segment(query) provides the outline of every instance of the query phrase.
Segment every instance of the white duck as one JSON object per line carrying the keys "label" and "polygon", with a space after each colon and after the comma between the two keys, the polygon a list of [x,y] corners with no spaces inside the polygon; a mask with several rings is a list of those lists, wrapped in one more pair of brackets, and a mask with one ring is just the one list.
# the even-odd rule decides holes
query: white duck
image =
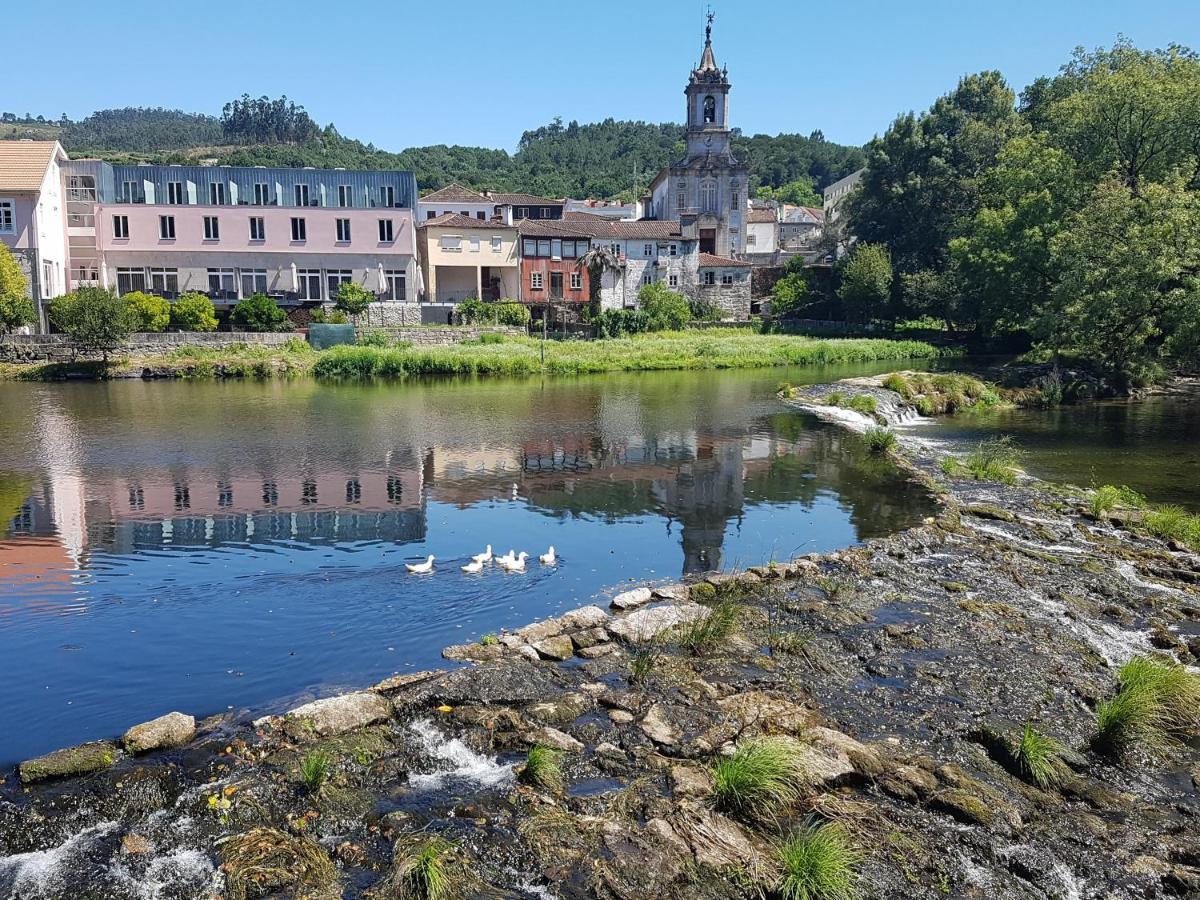
{"label": "white duck", "polygon": [[516,558],[516,554],[514,550],[510,549],[508,553],[504,555],[494,557],[494,562],[503,568],[514,562]]}
{"label": "white duck", "polygon": [[417,564],[405,564],[407,571],[413,574],[427,574],[433,571],[435,558],[433,555],[429,555],[425,562]]}
{"label": "white duck", "polygon": [[550,546],[547,552],[538,556],[541,564],[551,566],[555,565],[557,561],[556,553],[554,547]]}
{"label": "white duck", "polygon": [[507,571],[512,572],[524,572],[526,568],[526,561],[529,555],[525,552],[521,552],[515,559],[509,559],[500,561],[500,565]]}
{"label": "white duck", "polygon": [[472,557],[473,562],[481,565],[489,563],[492,561],[493,557],[492,545],[488,544],[485,551]]}
{"label": "white duck", "polygon": [[473,561],[461,567],[463,572],[472,574],[479,573],[483,570],[484,564],[480,559],[476,558]]}

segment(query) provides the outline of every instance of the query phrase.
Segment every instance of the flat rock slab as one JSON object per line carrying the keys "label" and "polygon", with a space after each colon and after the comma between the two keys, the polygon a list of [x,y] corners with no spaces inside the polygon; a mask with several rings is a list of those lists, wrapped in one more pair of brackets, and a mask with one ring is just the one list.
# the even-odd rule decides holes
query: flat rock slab
{"label": "flat rock slab", "polygon": [[584,749],[584,745],[579,741],[558,729],[547,726],[535,731],[532,737],[538,743],[564,752],[578,752]]}
{"label": "flat rock slab", "polygon": [[564,630],[589,629],[606,626],[611,616],[597,605],[590,605],[569,611],[558,617],[557,620]]}
{"label": "flat rock slab", "polygon": [[690,589],[688,585],[680,583],[664,585],[652,589],[652,598],[656,600],[666,600],[679,603],[686,602],[690,597]]}
{"label": "flat rock slab", "polygon": [[442,657],[449,660],[472,662],[487,662],[501,658],[505,653],[505,647],[498,643],[490,644],[475,643],[452,645],[443,649]]}
{"label": "flat rock slab", "polygon": [[645,605],[651,602],[653,594],[650,588],[640,587],[616,595],[610,602],[611,607],[621,610],[631,610]]}
{"label": "flat rock slab", "polygon": [[285,725],[290,735],[297,739],[314,736],[322,737],[340,734],[390,719],[393,707],[387,698],[372,692],[357,692],[315,701],[293,709],[286,714]]}
{"label": "flat rock slab", "polygon": [[113,743],[106,741],[98,741],[56,751],[21,763],[18,768],[20,782],[27,784],[51,778],[79,775],[102,770],[113,765],[117,757],[117,748]]}
{"label": "flat rock slab", "polygon": [[679,739],[678,730],[667,720],[665,706],[656,703],[650,707],[640,723],[640,728],[646,736],[657,743],[664,745],[671,745],[677,743]]}
{"label": "flat rock slab", "polygon": [[566,635],[558,635],[541,640],[531,645],[540,657],[551,660],[560,661],[568,659],[574,655],[574,645],[572,639]]}
{"label": "flat rock slab", "polygon": [[178,712],[172,712],[155,719],[135,726],[126,731],[121,740],[126,752],[133,754],[148,752],[154,750],[182,746],[194,737],[196,730],[194,717]]}
{"label": "flat rock slab", "polygon": [[611,633],[628,642],[639,642],[651,640],[671,628],[707,617],[710,613],[708,609],[698,604],[686,603],[640,609],[622,618],[616,620],[608,627]]}
{"label": "flat rock slab", "polygon": [[522,641],[531,644],[562,633],[563,627],[558,619],[548,619],[541,622],[534,623],[517,630],[514,635]]}
{"label": "flat rock slab", "polygon": [[394,675],[380,681],[371,687],[372,692],[389,694],[416,685],[426,682],[445,674],[448,670],[440,669]]}

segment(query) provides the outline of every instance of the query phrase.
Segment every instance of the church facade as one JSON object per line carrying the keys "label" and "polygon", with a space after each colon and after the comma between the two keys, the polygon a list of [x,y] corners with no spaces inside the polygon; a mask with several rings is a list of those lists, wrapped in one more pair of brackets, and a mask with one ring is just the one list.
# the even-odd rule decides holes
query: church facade
{"label": "church facade", "polygon": [[712,17],[710,13],[700,65],[691,73],[685,92],[687,101],[686,150],[682,160],[662,170],[651,183],[650,216],[662,220],[679,220],[684,233],[699,240],[701,252],[724,257],[734,257],[744,252],[749,167],[733,156],[729,120],[729,83],[727,70],[717,67],[712,47]]}

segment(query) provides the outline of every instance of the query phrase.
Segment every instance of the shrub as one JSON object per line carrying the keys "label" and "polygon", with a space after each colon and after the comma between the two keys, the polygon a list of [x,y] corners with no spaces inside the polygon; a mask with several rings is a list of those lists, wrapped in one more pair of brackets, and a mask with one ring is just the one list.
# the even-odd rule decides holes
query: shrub
{"label": "shrub", "polygon": [[358,345],[365,346],[383,348],[390,346],[391,342],[390,338],[387,332],[377,329],[375,329],[359,336],[356,341]]}
{"label": "shrub", "polygon": [[646,326],[648,331],[672,331],[681,329],[691,319],[691,309],[686,298],[680,294],[670,290],[659,281],[641,287],[638,293],[638,301],[639,307],[646,317]]}
{"label": "shrub", "polygon": [[612,309],[602,311],[593,318],[593,322],[597,330],[598,338],[615,338],[644,332],[649,329],[649,319],[644,311],[637,309]]}
{"label": "shrub", "polygon": [[699,321],[713,322],[722,320],[723,316],[723,312],[719,306],[713,302],[701,299],[688,299],[692,320]]}
{"label": "shrub", "polygon": [[393,869],[381,885],[373,890],[372,896],[395,898],[402,900],[452,900],[463,895],[464,880],[460,864],[455,858],[456,845],[437,835],[416,834],[397,840],[393,853]]}
{"label": "shrub", "polygon": [[83,287],[74,293],[55,298],[51,303],[50,318],[54,325],[66,334],[76,350],[100,351],[106,363],[109,352],[123,345],[136,325],[135,315],[124,300],[112,292],[98,287]]}
{"label": "shrub", "polygon": [[184,331],[209,332],[216,330],[217,321],[212,301],[206,295],[196,292],[187,292],[176,299],[171,308],[171,324]]}
{"label": "shrub", "polygon": [[1134,508],[1142,508],[1145,504],[1145,499],[1135,491],[1126,486],[1103,485],[1095,490],[1090,502],[1090,507],[1094,516],[1099,517],[1118,506]]}
{"label": "shrub", "polygon": [[261,293],[257,293],[240,301],[235,307],[231,316],[232,323],[248,331],[255,332],[275,332],[291,330],[291,324],[285,311],[272,299]]}
{"label": "shrub", "polygon": [[497,332],[486,332],[479,335],[477,342],[481,345],[494,345],[504,343],[506,339],[505,335]]}
{"label": "shrub", "polygon": [[527,753],[525,764],[520,773],[521,780],[530,785],[555,793],[562,790],[564,782],[561,766],[561,751],[541,744],[535,744]]}
{"label": "shrub", "polygon": [[131,292],[122,296],[134,317],[136,331],[145,332],[159,332],[164,330],[170,322],[171,306],[167,300],[161,297],[141,292]]}
{"label": "shrub", "polygon": [[487,317],[489,310],[488,305],[479,299],[469,298],[460,303],[454,308],[453,315],[454,321],[459,324],[474,324],[485,321],[492,321]]}
{"label": "shrub", "polygon": [[1118,756],[1140,745],[1152,751],[1160,749],[1184,735],[1195,733],[1200,726],[1200,676],[1172,661],[1140,656],[1131,659],[1118,670],[1118,693],[1097,706],[1097,733],[1093,742],[1098,748]]}
{"label": "shrub", "polygon": [[943,460],[942,469],[948,474],[967,474],[976,480],[987,481],[994,481],[1010,485],[1015,483],[1018,472],[1019,450],[1009,435],[982,441],[962,462],[956,461],[947,466],[947,460]]}
{"label": "shrub", "polygon": [[704,618],[699,618],[678,628],[677,635],[680,647],[697,656],[712,651],[727,640],[737,628],[741,613],[741,607],[733,599],[726,599],[717,603]]}
{"label": "shrub", "polygon": [[846,397],[844,393],[840,391],[833,391],[828,394],[825,399],[827,404],[833,406],[841,406],[846,402]]}
{"label": "shrub", "polygon": [[892,373],[885,377],[882,382],[882,386],[886,389],[894,391],[907,401],[913,399],[914,393],[912,386],[904,375],[899,373]]}
{"label": "shrub", "polygon": [[859,895],[855,885],[857,870],[861,862],[861,854],[854,848],[844,827],[837,823],[819,824],[810,820],[777,845],[776,851],[781,871],[776,891],[781,900],[852,900]]}
{"label": "shrub", "polygon": [[864,441],[870,454],[883,455],[895,448],[897,440],[896,436],[891,430],[876,427],[868,430],[864,436]]}
{"label": "shrub", "polygon": [[503,300],[493,305],[495,320],[498,324],[507,326],[524,328],[528,326],[531,320],[531,312],[528,306],[512,300]]}
{"label": "shrub", "polygon": [[359,315],[367,310],[371,302],[375,300],[375,295],[360,285],[350,282],[344,282],[339,285],[335,300],[335,308],[345,314],[352,317]]}
{"label": "shrub", "polygon": [[313,308],[309,312],[309,321],[313,324],[327,324],[327,315],[323,307],[318,306]]}
{"label": "shrub", "polygon": [[1063,748],[1056,740],[1040,732],[1027,723],[1023,727],[1021,738],[1013,752],[1013,757],[1023,777],[1039,787],[1045,789],[1060,784],[1065,774],[1065,765],[1062,759]]}
{"label": "shrub", "polygon": [[730,756],[718,759],[712,768],[715,804],[723,811],[749,818],[766,818],[780,808],[790,805],[798,799],[804,779],[795,742],[788,738],[764,737],[741,743]]}
{"label": "shrub", "polygon": [[803,274],[796,272],[790,272],[776,282],[772,287],[771,316],[781,318],[796,315],[803,309],[811,304],[813,295]]}
{"label": "shrub", "polygon": [[303,783],[310,792],[318,793],[328,780],[333,757],[328,752],[314,750],[304,756],[300,765],[300,776]]}
{"label": "shrub", "polygon": [[37,312],[32,300],[23,295],[13,294],[0,294],[0,334],[8,334],[24,326],[34,324],[37,320]]}

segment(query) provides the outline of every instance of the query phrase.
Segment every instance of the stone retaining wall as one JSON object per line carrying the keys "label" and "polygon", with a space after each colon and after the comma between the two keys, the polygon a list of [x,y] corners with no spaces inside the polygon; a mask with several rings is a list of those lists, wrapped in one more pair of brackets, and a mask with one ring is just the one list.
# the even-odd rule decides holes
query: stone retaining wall
{"label": "stone retaining wall", "polygon": [[[187,346],[217,349],[234,345],[251,344],[272,347],[282,346],[290,339],[303,337],[295,333],[170,332],[166,333],[134,333],[116,355],[148,355],[161,353]],[[0,362],[21,363],[68,361],[76,357],[66,336],[59,334],[45,335],[11,335],[0,338]]]}
{"label": "stone retaining wall", "polygon": [[387,334],[391,342],[405,341],[417,346],[450,346],[477,339],[483,333],[495,333],[513,337],[525,336],[527,332],[524,328],[500,326],[425,326],[417,328],[400,327],[382,328],[358,328],[358,335],[377,331]]}

